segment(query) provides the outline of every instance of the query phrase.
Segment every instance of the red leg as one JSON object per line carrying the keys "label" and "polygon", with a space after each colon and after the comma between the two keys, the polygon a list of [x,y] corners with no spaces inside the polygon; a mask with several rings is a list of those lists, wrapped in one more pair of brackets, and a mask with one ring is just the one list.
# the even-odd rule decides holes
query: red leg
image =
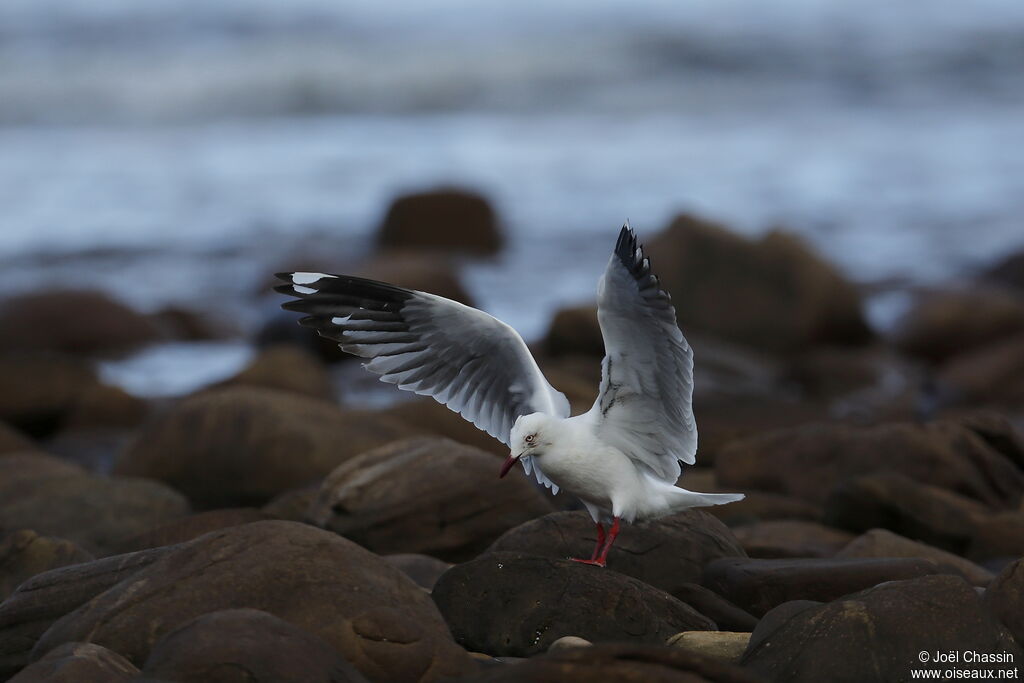
{"label": "red leg", "polygon": [[620,517],[614,517],[613,524],[610,529],[606,543],[599,557],[596,561],[598,565],[603,567],[606,565],[608,552],[615,541],[620,530]]}
{"label": "red leg", "polygon": [[605,542],[605,533],[604,528],[600,522],[596,522],[597,536],[597,541],[593,552],[591,558],[587,560],[579,558],[570,558],[574,561],[586,564],[598,564],[597,559],[602,549]]}

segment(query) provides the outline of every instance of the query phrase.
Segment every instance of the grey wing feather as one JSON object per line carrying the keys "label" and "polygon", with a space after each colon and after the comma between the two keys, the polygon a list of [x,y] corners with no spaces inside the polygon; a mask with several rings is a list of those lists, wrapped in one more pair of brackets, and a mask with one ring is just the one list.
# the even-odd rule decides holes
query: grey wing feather
{"label": "grey wing feather", "polygon": [[674,308],[667,293],[661,290],[634,232],[627,224],[622,228],[613,254],[599,285],[598,315],[606,352],[602,367],[602,379],[599,395],[591,411],[600,437],[622,451],[640,467],[662,480],[675,482],[681,473],[680,461],[693,465],[697,446],[697,431],[692,408],[693,376],[693,353],[677,324]]}
{"label": "grey wing feather", "polygon": [[518,416],[538,411],[567,418],[570,406],[564,395],[550,387],[521,337],[511,327],[481,311],[435,295],[356,277],[314,273],[284,273],[277,276],[286,282],[275,290],[296,297],[282,307],[306,314],[300,323],[339,343],[342,350],[367,359],[363,367],[402,389],[432,397],[507,445],[512,427]]}

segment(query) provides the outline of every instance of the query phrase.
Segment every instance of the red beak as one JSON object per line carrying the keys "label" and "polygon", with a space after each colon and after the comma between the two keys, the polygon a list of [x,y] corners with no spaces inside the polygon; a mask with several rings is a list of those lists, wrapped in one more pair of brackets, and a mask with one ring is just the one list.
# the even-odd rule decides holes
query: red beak
{"label": "red beak", "polygon": [[503,478],[510,470],[519,460],[523,454],[512,456],[514,455],[510,455],[503,463],[499,473],[499,478]]}

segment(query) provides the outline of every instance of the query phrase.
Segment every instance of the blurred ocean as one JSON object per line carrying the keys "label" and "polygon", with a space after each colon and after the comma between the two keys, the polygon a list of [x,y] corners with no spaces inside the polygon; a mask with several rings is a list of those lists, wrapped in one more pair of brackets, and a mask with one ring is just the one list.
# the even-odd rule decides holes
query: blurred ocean
{"label": "blurred ocean", "polygon": [[[589,298],[623,219],[650,236],[680,210],[694,211],[752,235],[778,224],[801,234],[857,281],[885,289],[954,278],[1024,244],[1024,7],[1020,0],[856,0],[556,2],[487,3],[453,0],[418,3],[244,0],[5,0],[0,5],[0,290],[5,294],[60,285],[96,285],[147,311],[171,302],[223,314],[249,331],[275,302],[254,297],[270,270],[293,254],[336,254],[349,264],[369,252],[374,229],[394,193],[452,183],[476,188],[492,198],[506,227],[510,245],[497,260],[466,264],[466,281],[482,306],[532,337],[542,332],[554,307]],[[195,365],[215,375],[245,351],[199,349]],[[881,297],[871,311],[879,325],[894,315]],[[144,392],[162,392],[151,368]]]}

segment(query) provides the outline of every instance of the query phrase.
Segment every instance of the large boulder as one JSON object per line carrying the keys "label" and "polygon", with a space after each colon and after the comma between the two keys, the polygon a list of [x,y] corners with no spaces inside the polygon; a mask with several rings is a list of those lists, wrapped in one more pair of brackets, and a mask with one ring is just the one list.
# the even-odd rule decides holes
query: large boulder
{"label": "large boulder", "polygon": [[1024,494],[1024,473],[1012,460],[967,426],[955,420],[944,420],[922,425],[909,423],[890,423],[869,427],[858,427],[825,423],[775,431],[728,444],[716,457],[715,465],[719,483],[725,487],[749,488],[792,495],[822,504],[836,485],[855,476],[883,471],[896,473],[973,498],[994,507],[1015,508]]}
{"label": "large boulder", "polygon": [[115,466],[116,474],[146,476],[166,482],[187,495],[199,507],[260,505],[282,491],[315,482],[352,456],[408,435],[409,429],[394,420],[368,411],[344,411],[332,404],[278,391],[249,387],[233,387],[201,393],[184,399],[145,428]]}
{"label": "large boulder", "polygon": [[99,383],[96,373],[86,361],[58,354],[34,352],[0,354],[0,383],[5,388],[0,394],[0,419],[26,433],[37,436],[46,436],[59,430],[67,420],[67,416],[81,405],[82,397],[96,388]]}
{"label": "large boulder", "polygon": [[1011,633],[1020,645],[1024,647],[1024,587],[1024,557],[1008,565],[1000,573],[987,588],[984,595],[984,604]]}
{"label": "large boulder", "polygon": [[662,644],[673,634],[686,630],[715,630],[714,622],[687,605],[658,589],[623,574],[565,560],[503,552],[486,554],[474,560],[455,566],[443,575],[435,585],[432,595],[457,641],[468,649],[498,656],[528,656],[546,651],[553,642],[562,636],[575,635],[591,641],[628,641],[637,643]]}
{"label": "large boulder", "polygon": [[218,383],[216,387],[233,386],[259,387],[295,393],[317,399],[330,401],[334,399],[334,390],[326,367],[323,362],[312,353],[294,345],[278,344],[262,349],[254,359],[236,375]]}
{"label": "large boulder", "polygon": [[168,521],[122,541],[117,547],[118,553],[127,553],[186,542],[212,531],[274,518],[272,514],[253,508],[226,508],[201,512]]}
{"label": "large boulder", "polygon": [[772,559],[726,558],[709,563],[705,570],[703,584],[755,616],[762,616],[771,609],[783,603],[794,600],[826,601],[885,582],[933,574],[959,574],[956,570],[930,560],[915,558],[881,559],[850,559],[828,558]]}
{"label": "large boulder", "polygon": [[981,520],[973,528],[973,536],[967,548],[967,556],[976,561],[999,561],[1010,560],[1024,556],[1024,511],[999,513]]}
{"label": "large boulder", "polygon": [[1024,301],[1006,292],[995,289],[966,289],[968,290],[936,291],[925,293],[898,324],[894,340],[896,347],[905,353],[937,363],[968,350],[985,345],[1013,333],[1024,332]]}
{"label": "large boulder", "polygon": [[856,532],[861,532],[876,528],[883,528],[957,554],[964,554],[975,536],[978,525],[990,516],[990,509],[974,500],[941,488],[925,484],[901,475],[879,473],[854,478],[844,482],[835,488],[826,503],[825,518],[830,525]]}
{"label": "large boulder", "polygon": [[400,400],[394,405],[382,411],[386,415],[394,418],[423,435],[443,436],[460,443],[507,457],[509,451],[508,447],[444,405],[430,398],[417,398],[410,400]]}
{"label": "large boulder", "polygon": [[21,456],[0,457],[0,530],[32,529],[41,534],[67,539],[95,554],[104,554],[115,549],[119,542],[163,522],[183,516],[189,512],[188,502],[181,494],[158,482],[137,478],[96,476],[41,456],[29,456],[28,467]]}
{"label": "large boulder", "polygon": [[764,683],[764,679],[737,666],[720,660],[667,646],[623,644],[596,644],[589,647],[561,648],[510,666],[497,666],[466,679],[466,683],[557,683],[564,681],[585,681],[589,683]]}
{"label": "large boulder", "polygon": [[378,231],[378,242],[382,247],[393,248],[456,250],[487,254],[496,253],[502,245],[503,240],[493,208],[484,197],[474,192],[453,188],[440,188],[432,190],[399,196],[391,204]]}
{"label": "large boulder", "polygon": [[0,305],[0,350],[43,350],[72,353],[105,354],[120,353],[158,340],[160,336],[158,328],[150,319],[102,293],[94,291],[48,290],[44,292],[25,294],[9,299]]}
{"label": "large boulder", "polygon": [[826,557],[833,555],[853,539],[853,534],[812,521],[790,520],[776,520],[735,527],[731,529],[748,555],[755,558]]}
{"label": "large boulder", "polygon": [[507,530],[551,511],[551,507],[525,477],[498,478],[499,459],[492,454],[442,438],[420,437],[392,443],[356,456],[339,466],[327,476],[308,513],[310,520],[379,553],[425,553],[451,562],[472,558]]}
{"label": "large boulder", "polygon": [[399,553],[382,556],[384,560],[404,573],[418,585],[428,591],[432,591],[438,579],[454,565],[430,556],[413,553]]}
{"label": "large boulder", "polygon": [[972,585],[984,586],[990,583],[993,577],[991,572],[962,557],[927,544],[912,540],[885,529],[871,529],[853,540],[834,555],[838,558],[879,558],[914,557],[928,559],[954,568],[961,572]]}
{"label": "large boulder", "polygon": [[9,679],[9,683],[115,683],[132,679],[140,670],[119,654],[96,644],[85,642],[65,643],[53,650]]}
{"label": "large boulder", "polygon": [[31,452],[37,450],[36,444],[21,432],[0,421],[0,455],[4,455],[21,452]]}
{"label": "large boulder", "polygon": [[7,598],[25,580],[50,569],[92,560],[93,556],[73,543],[64,539],[41,536],[35,532],[27,529],[7,534],[0,541],[0,602]]}
{"label": "large boulder", "polygon": [[[1017,663],[1024,654],[1009,633],[988,614],[975,590],[960,577],[937,575],[885,583],[823,605],[805,604],[794,610],[787,604],[766,615],[755,631],[742,661],[744,667],[773,681],[859,683],[866,681],[909,681],[912,668],[936,670],[940,676],[951,664],[932,661],[934,653],[971,652],[993,655],[1006,653]],[[1015,665],[960,661],[952,668],[987,670]]]}
{"label": "large boulder", "polygon": [[722,226],[682,214],[650,242],[647,252],[653,255],[653,268],[672,297],[683,330],[701,329],[740,343],[775,351],[792,351],[820,343],[860,344],[872,335],[863,316],[858,291],[832,267],[811,251],[803,241],[793,235],[774,231],[754,240],[733,233]]}
{"label": "large boulder", "polygon": [[1024,405],[1024,334],[1015,334],[955,356],[942,366],[937,378],[949,402],[966,404],[995,404],[1018,408]]}
{"label": "large boulder", "polygon": [[[746,556],[742,546],[723,523],[701,510],[691,509],[655,520],[624,526],[608,557],[608,568],[636,578],[671,594],[687,583],[699,583],[706,563],[721,558]],[[507,532],[490,547],[488,552],[516,552],[561,559],[572,557],[589,557],[596,542],[595,526],[587,513],[577,511],[554,513],[526,523]]]}
{"label": "large boulder", "polygon": [[197,617],[164,636],[153,648],[143,667],[143,674],[147,677],[179,683],[200,683],[236,681],[240,683],[366,683],[366,678],[324,641],[266,612],[252,609],[234,609],[214,612]]}
{"label": "large boulder", "polygon": [[21,669],[30,661],[30,654],[38,638],[58,619],[166,554],[170,548],[160,548],[124,555],[120,555],[50,570],[28,579],[0,606],[0,680]]}
{"label": "large boulder", "polygon": [[281,521],[263,521],[216,531],[169,550],[159,559],[54,623],[39,640],[34,651],[38,657],[60,644],[85,638],[119,652],[137,665],[145,661],[157,641],[198,616],[225,609],[248,608],[263,610],[323,640],[372,680],[428,681],[464,673],[470,664],[466,653],[454,643],[443,620],[426,593],[388,563],[344,538],[307,525]]}

